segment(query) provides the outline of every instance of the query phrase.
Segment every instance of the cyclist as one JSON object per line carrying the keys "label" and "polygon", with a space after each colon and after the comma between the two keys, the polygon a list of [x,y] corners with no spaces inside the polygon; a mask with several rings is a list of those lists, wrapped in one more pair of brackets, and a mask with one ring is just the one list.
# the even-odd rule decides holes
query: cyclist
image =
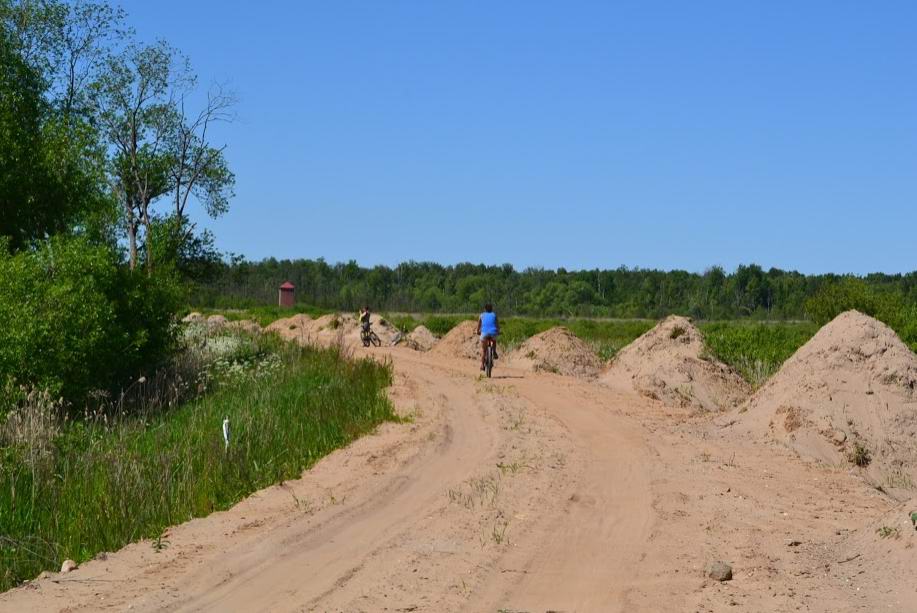
{"label": "cyclist", "polygon": [[367,333],[370,331],[371,325],[370,321],[371,317],[370,309],[368,305],[364,305],[359,314],[359,320],[361,327],[363,333]]}
{"label": "cyclist", "polygon": [[484,312],[480,314],[477,325],[476,334],[480,335],[481,343],[481,370],[485,371],[485,361],[488,344],[492,345],[494,350],[494,359],[497,359],[496,340],[499,333],[499,323],[496,313],[494,313],[492,304],[487,303],[484,308]]}

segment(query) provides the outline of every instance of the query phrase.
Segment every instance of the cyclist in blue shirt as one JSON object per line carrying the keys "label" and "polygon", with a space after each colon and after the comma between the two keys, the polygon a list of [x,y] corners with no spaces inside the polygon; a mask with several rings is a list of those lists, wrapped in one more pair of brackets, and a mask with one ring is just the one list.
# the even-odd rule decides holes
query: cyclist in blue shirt
{"label": "cyclist in blue shirt", "polygon": [[494,313],[492,304],[489,303],[484,306],[484,311],[479,317],[476,332],[480,336],[481,342],[481,371],[485,370],[485,365],[486,351],[488,344],[492,344],[494,351],[494,359],[497,359],[496,344],[496,340],[499,333],[499,323],[496,313]]}

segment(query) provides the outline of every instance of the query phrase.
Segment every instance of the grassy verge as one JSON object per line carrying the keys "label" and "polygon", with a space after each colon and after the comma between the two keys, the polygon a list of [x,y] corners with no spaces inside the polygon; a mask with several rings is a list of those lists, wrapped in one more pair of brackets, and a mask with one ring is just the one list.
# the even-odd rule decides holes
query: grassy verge
{"label": "grassy verge", "polygon": [[[215,346],[218,357],[196,385],[214,390],[170,410],[140,415],[101,415],[77,421],[56,420],[52,404],[38,394],[3,424],[0,439],[0,591],[47,569],[56,570],[64,559],[84,560],[142,538],[158,538],[166,527],[229,507],[257,489],[297,476],[323,456],[375,428],[379,423],[396,417],[384,391],[391,381],[391,367],[367,360],[351,361],[334,349],[303,348],[268,337],[222,337]],[[224,418],[231,424],[230,445],[225,448],[222,432]]]}
{"label": "grassy verge", "polygon": [[736,321],[727,322],[709,322],[700,325],[708,352],[719,360],[736,368],[739,372],[753,387],[757,388],[779,369],[783,362],[812,337],[818,330],[820,326],[810,322],[757,323]]}

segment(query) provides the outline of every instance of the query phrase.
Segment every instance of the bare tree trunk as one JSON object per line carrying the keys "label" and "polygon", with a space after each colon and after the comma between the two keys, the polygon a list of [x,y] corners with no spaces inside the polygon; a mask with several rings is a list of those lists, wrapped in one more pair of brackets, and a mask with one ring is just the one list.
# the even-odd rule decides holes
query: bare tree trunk
{"label": "bare tree trunk", "polygon": [[127,229],[128,233],[130,249],[130,256],[129,266],[131,271],[136,269],[138,257],[137,238],[137,225],[132,220],[128,225]]}

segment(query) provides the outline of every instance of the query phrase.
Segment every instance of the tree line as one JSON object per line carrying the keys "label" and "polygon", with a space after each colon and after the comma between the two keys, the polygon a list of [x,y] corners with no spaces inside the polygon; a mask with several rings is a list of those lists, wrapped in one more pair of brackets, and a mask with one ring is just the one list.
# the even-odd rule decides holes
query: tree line
{"label": "tree line", "polygon": [[[408,262],[393,266],[360,267],[356,262],[330,264],[322,260],[279,260],[270,258],[256,263],[239,258],[219,264],[213,278],[196,286],[192,298],[195,305],[214,307],[243,307],[277,302],[277,287],[286,280],[296,284],[297,301],[326,308],[353,309],[365,303],[379,310],[422,312],[476,312],[486,302],[492,302],[504,313],[535,315],[631,317],[656,318],[675,313],[702,319],[756,318],[761,319],[798,319],[807,317],[806,301],[827,287],[851,280],[851,275],[810,275],[773,268],[766,270],[756,264],[742,265],[730,273],[717,266],[700,273],[630,268],[579,270],[529,268],[520,271],[508,264],[493,266],[466,263],[450,266],[426,262]],[[908,304],[917,304],[917,272],[896,275],[870,274],[858,280],[877,292],[891,292]]]}

